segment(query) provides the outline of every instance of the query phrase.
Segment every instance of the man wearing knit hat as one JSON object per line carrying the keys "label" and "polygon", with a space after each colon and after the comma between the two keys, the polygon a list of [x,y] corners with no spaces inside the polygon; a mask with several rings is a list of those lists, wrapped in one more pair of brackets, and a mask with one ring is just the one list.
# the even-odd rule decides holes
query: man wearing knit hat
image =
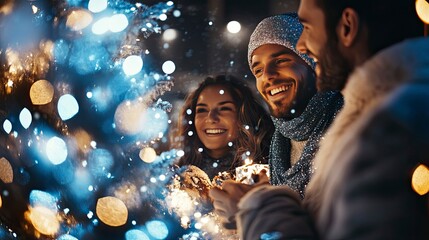
{"label": "man wearing knit hat", "polygon": [[[316,78],[314,70],[314,62],[306,55],[299,52],[295,47],[302,31],[302,27],[295,13],[286,14],[269,17],[260,22],[250,37],[248,52],[248,61],[251,70],[256,79],[256,85],[259,92],[269,107],[276,130],[273,136],[270,148],[270,184],[275,185],[287,185],[303,197],[305,188],[310,178],[312,171],[312,160],[318,148],[318,142],[343,104],[341,93],[324,89],[316,93]],[[234,222],[238,202],[247,192],[256,187],[229,181],[225,181],[221,189],[212,189],[211,193],[216,211],[229,222]]]}

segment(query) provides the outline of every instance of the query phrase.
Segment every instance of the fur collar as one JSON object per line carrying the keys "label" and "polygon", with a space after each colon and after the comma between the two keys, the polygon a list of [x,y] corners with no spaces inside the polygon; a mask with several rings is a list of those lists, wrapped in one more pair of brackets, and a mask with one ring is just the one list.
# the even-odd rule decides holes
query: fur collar
{"label": "fur collar", "polygon": [[324,187],[331,174],[335,171],[338,159],[341,159],[340,150],[344,148],[348,141],[356,136],[356,132],[359,128],[360,122],[364,121],[365,117],[373,110],[393,91],[401,85],[413,79],[424,77],[429,78],[429,38],[418,38],[399,43],[380,52],[359,67],[351,74],[345,87],[342,92],[344,97],[344,107],[334,121],[321,144],[320,149],[316,156],[314,161],[315,173],[307,188],[306,195],[306,204],[311,212],[317,213],[319,208]]}

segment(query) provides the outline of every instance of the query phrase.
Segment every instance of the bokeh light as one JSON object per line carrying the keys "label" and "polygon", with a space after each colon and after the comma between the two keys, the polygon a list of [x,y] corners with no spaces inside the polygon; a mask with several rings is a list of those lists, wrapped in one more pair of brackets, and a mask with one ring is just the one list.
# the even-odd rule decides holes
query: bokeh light
{"label": "bokeh light", "polygon": [[182,16],[181,15],[181,14],[180,10],[174,10],[173,12],[173,16],[178,17]]}
{"label": "bokeh light", "polygon": [[159,16],[159,20],[163,21],[167,20],[167,15],[163,13],[164,14],[160,14]]}
{"label": "bokeh light", "polygon": [[128,210],[126,206],[120,199],[113,197],[107,197],[99,198],[97,202],[96,209],[96,213],[99,219],[105,224],[110,226],[115,227],[123,225],[127,222],[128,216]]}
{"label": "bokeh light", "polygon": [[108,1],[106,0],[90,0],[88,4],[88,9],[92,12],[96,13],[104,11],[107,7],[108,5]]}
{"label": "bokeh light", "polygon": [[111,22],[110,17],[103,17],[95,22],[92,27],[92,32],[97,35],[101,35],[109,31],[110,30],[110,26]]}
{"label": "bokeh light", "polygon": [[137,101],[123,101],[117,108],[115,114],[115,118],[114,116],[116,129],[119,133],[130,135],[138,134],[137,133],[142,131],[143,128],[142,123],[144,117],[144,113],[147,107],[145,104]]}
{"label": "bokeh light", "polygon": [[73,181],[75,174],[75,168],[73,164],[72,164],[70,160],[67,160],[63,162],[63,163],[55,165],[53,168],[53,176],[58,183],[63,185],[71,183]]}
{"label": "bokeh light", "polygon": [[112,32],[117,33],[115,32],[120,32],[127,28],[128,24],[128,20],[126,16],[123,14],[116,14],[110,17],[110,19],[109,30]]}
{"label": "bokeh light", "polygon": [[155,161],[157,156],[156,152],[153,148],[147,147],[142,149],[141,149],[139,153],[139,156],[141,160],[147,163],[151,163]]}
{"label": "bokeh light", "polygon": [[143,117],[141,122],[142,130],[140,133],[140,137],[147,140],[153,140],[151,139],[161,138],[167,130],[169,126],[168,121],[168,116],[166,112],[164,110],[156,108],[149,108],[143,112]]}
{"label": "bokeh light", "polygon": [[69,54],[69,50],[70,46],[69,45],[65,40],[61,39],[58,39],[54,44],[53,53],[54,61],[59,64],[65,64],[66,61]]}
{"label": "bokeh light", "polygon": [[429,2],[426,0],[416,0],[416,10],[420,18],[424,23],[429,24]]}
{"label": "bokeh light", "polygon": [[81,38],[73,41],[73,46],[70,53],[69,58],[69,66],[73,68],[79,74],[84,75],[94,73],[103,70],[107,70],[111,62],[111,58],[110,54],[106,48],[106,46],[98,41],[94,38]]}
{"label": "bokeh light", "polygon": [[420,164],[414,171],[412,177],[412,187],[416,193],[417,192],[420,195],[424,195],[428,193],[429,191],[429,169],[426,165]]}
{"label": "bokeh light", "polygon": [[56,165],[60,164],[66,160],[68,153],[68,152],[66,144],[64,140],[58,137],[53,137],[48,140],[48,141],[46,145],[46,153],[48,158],[50,162]]}
{"label": "bokeh light", "polygon": [[46,80],[39,80],[35,82],[31,85],[30,92],[30,98],[33,104],[36,105],[43,105],[51,102],[53,98],[54,94],[54,88],[50,82]]}
{"label": "bokeh light", "polygon": [[74,97],[74,96],[69,94],[65,94],[59,98],[57,108],[58,108],[58,112],[62,120],[66,120],[70,119],[76,115],[79,111],[79,105],[77,101]]}
{"label": "bokeh light", "polygon": [[12,128],[12,124],[8,119],[4,119],[6,120],[3,122],[3,127],[4,131],[8,134],[11,132]]}
{"label": "bokeh light", "polygon": [[[10,43],[16,46],[20,46],[15,49],[21,52],[32,48],[38,45],[40,40],[42,39],[46,33],[46,25],[42,24],[38,24],[34,19],[34,14],[31,10],[26,7],[30,5],[17,4],[13,8],[14,12],[2,18],[2,26],[0,29],[0,43]],[[6,1],[2,1],[2,4]]]}
{"label": "bokeh light", "polygon": [[72,30],[75,31],[79,31],[84,29],[90,25],[92,23],[93,19],[91,13],[84,9],[75,9],[70,12],[67,17],[66,26]]}
{"label": "bokeh light", "polygon": [[76,142],[78,148],[81,152],[86,153],[90,150],[90,143],[92,139],[88,132],[83,129],[77,129],[74,134],[74,139]]}
{"label": "bokeh light", "polygon": [[64,234],[57,238],[57,240],[78,240],[78,238],[74,237],[73,236],[68,234]]}
{"label": "bokeh light", "polygon": [[93,103],[94,103],[97,108],[98,111],[103,112],[107,110],[111,107],[112,103],[112,100],[114,93],[112,93],[111,89],[106,87],[97,87],[92,90],[92,92],[87,92],[87,97],[92,100],[89,100]]}
{"label": "bokeh light", "polygon": [[237,21],[230,21],[227,25],[227,30],[231,33],[235,34],[239,32],[240,32],[241,28],[241,24]]}
{"label": "bokeh light", "polygon": [[42,206],[38,206],[34,208],[30,207],[28,212],[25,213],[26,217],[32,224],[36,230],[43,234],[48,235],[53,235],[57,233],[60,227],[60,223],[58,219],[57,214],[53,211],[52,210]]}
{"label": "bokeh light", "polygon": [[167,61],[165,61],[162,66],[162,69],[165,74],[171,74],[175,71],[176,67],[173,61],[169,60]]}
{"label": "bokeh light", "polygon": [[122,66],[123,70],[126,75],[131,76],[136,74],[140,72],[143,66],[143,61],[141,57],[136,55],[130,55],[132,56],[128,56],[124,61]]}
{"label": "bokeh light", "polygon": [[169,232],[169,231],[165,223],[161,221],[157,220],[152,220],[154,221],[150,221],[146,222],[146,227],[150,235],[157,239],[164,239],[168,236]]}
{"label": "bokeh light", "polygon": [[125,235],[125,240],[150,240],[150,239],[143,231],[136,229],[131,229],[133,230],[128,230]]}
{"label": "bokeh light", "polygon": [[1,180],[5,183],[12,183],[13,181],[13,171],[12,167],[10,163],[6,158],[2,157],[1,159],[0,157],[0,180]]}
{"label": "bokeh light", "polygon": [[178,31],[174,29],[170,29],[172,28],[165,30],[163,34],[162,35],[163,40],[168,42],[171,41],[175,40],[176,39],[178,35]]}
{"label": "bokeh light", "polygon": [[23,108],[20,113],[19,115],[19,119],[22,126],[26,129],[31,125],[32,120],[32,116],[30,112],[27,108]]}
{"label": "bokeh light", "polygon": [[49,193],[44,191],[36,190],[32,190],[30,193],[29,198],[29,202],[32,208],[42,206],[55,212],[56,214],[57,210],[57,199]]}
{"label": "bokeh light", "polygon": [[0,13],[4,14],[5,15],[9,15],[12,11],[14,4],[13,0],[8,2],[4,2],[4,3],[0,9]]}
{"label": "bokeh light", "polygon": [[108,176],[109,172],[110,171],[112,167],[114,162],[112,154],[107,150],[105,149],[94,149],[89,153],[88,158],[88,166],[90,171],[93,176],[98,177]]}

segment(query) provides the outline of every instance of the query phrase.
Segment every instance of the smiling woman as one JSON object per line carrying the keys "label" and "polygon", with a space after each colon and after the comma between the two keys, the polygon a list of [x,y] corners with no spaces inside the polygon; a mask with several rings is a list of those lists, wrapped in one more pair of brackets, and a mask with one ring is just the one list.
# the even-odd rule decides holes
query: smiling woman
{"label": "smiling woman", "polygon": [[179,160],[178,166],[194,165],[206,172],[211,179],[220,172],[233,170],[238,166],[242,165],[247,158],[256,163],[266,163],[269,149],[270,140],[273,130],[272,122],[265,110],[255,99],[251,91],[241,80],[231,76],[219,76],[206,78],[197,89],[189,94],[183,106],[178,124],[178,131],[173,140],[174,145],[185,152],[184,156]]}

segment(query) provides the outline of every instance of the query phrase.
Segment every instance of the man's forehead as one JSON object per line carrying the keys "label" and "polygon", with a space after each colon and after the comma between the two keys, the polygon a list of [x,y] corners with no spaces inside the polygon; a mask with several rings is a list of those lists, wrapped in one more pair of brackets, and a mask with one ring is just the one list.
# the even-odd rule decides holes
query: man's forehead
{"label": "man's forehead", "polygon": [[276,44],[267,44],[262,46],[261,46],[256,49],[255,50],[252,55],[252,59],[258,58],[262,56],[263,55],[271,57],[276,57],[282,55],[290,55],[294,56],[299,57],[295,52],[288,48],[284,46]]}
{"label": "man's forehead", "polygon": [[253,51],[252,57],[258,56],[261,55],[268,53],[271,57],[271,55],[276,55],[274,56],[281,54],[281,55],[286,54],[291,54],[296,55],[296,53],[289,48],[286,47],[282,45],[276,44],[264,44]]}
{"label": "man's forehead", "polygon": [[321,10],[316,3],[316,0],[301,0],[299,5],[298,12],[297,10],[298,17],[301,23],[306,23],[308,20],[313,14],[316,9],[317,9]]}

